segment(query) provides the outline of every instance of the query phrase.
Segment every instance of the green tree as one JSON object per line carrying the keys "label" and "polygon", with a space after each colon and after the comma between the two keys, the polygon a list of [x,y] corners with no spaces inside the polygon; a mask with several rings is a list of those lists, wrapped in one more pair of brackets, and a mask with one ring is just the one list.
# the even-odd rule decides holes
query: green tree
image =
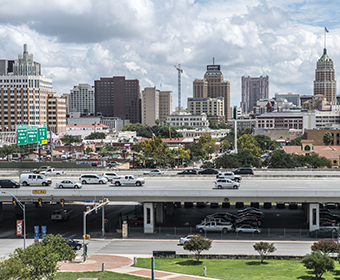
{"label": "green tree", "polygon": [[241,164],[237,167],[243,166],[252,167],[260,167],[262,166],[261,161],[258,157],[251,153],[247,150],[243,149],[239,149],[237,155],[236,154],[239,163]]}
{"label": "green tree", "polygon": [[263,135],[255,135],[255,139],[258,143],[262,151],[267,150],[273,150],[277,149],[279,145],[276,141],[272,140],[271,139],[269,136]]}
{"label": "green tree", "polygon": [[183,146],[179,146],[176,151],[177,151],[179,157],[181,161],[182,164],[185,159],[187,161],[190,160],[190,150],[184,148],[186,147]]}
{"label": "green tree", "polygon": [[301,146],[301,141],[303,137],[304,136],[298,136],[300,137],[296,137],[296,138],[291,140],[288,145],[291,146]]}
{"label": "green tree", "polygon": [[261,150],[260,150],[258,142],[256,141],[254,136],[249,134],[245,134],[240,137],[239,137],[237,141],[238,149],[241,149],[246,150],[254,155],[254,156],[259,157],[261,154]]}
{"label": "green tree", "polygon": [[153,134],[152,133],[148,127],[139,123],[129,123],[131,124],[126,124],[122,129],[122,131],[136,131],[137,136],[143,137],[146,138],[152,138]]}
{"label": "green tree", "polygon": [[202,148],[202,146],[198,143],[191,143],[185,146],[187,147],[184,147],[188,150],[190,150],[190,159],[196,161],[204,158],[205,156],[205,152]]}
{"label": "green tree", "polygon": [[326,132],[323,137],[323,140],[324,144],[328,146],[329,145],[333,142],[333,137],[331,133],[330,132]]}
{"label": "green tree", "polygon": [[81,141],[80,137],[71,135],[65,134],[61,139],[63,143],[69,146],[69,150],[71,150],[71,144],[76,143],[81,143]]}
{"label": "green tree", "polygon": [[259,253],[261,260],[261,264],[263,263],[265,256],[269,255],[271,253],[275,252],[276,250],[274,243],[270,243],[261,241],[262,242],[255,243],[253,246],[256,252],[257,251]]}
{"label": "green tree", "polygon": [[93,153],[93,149],[91,147],[87,147],[85,150],[85,152],[88,156],[92,151]]}
{"label": "green tree", "polygon": [[218,169],[222,167],[223,168],[235,168],[241,166],[241,165],[236,154],[226,153],[218,157],[214,160],[215,166]]}
{"label": "green tree", "polygon": [[230,147],[231,146],[228,140],[222,140],[224,141],[220,141],[220,148],[224,151],[228,150]]}
{"label": "green tree", "polygon": [[44,242],[35,243],[25,248],[17,248],[12,255],[10,254],[9,258],[1,262],[0,263],[0,279],[55,279],[58,268],[57,262],[62,261],[70,261],[75,258],[76,254],[72,248],[67,243],[65,239],[60,235],[48,235],[44,238]]}
{"label": "green tree", "polygon": [[271,168],[294,168],[300,166],[298,162],[294,160],[292,155],[288,154],[283,150],[276,150],[270,153],[270,159],[266,162],[268,162],[268,167]]}
{"label": "green tree", "polygon": [[335,241],[331,239],[322,239],[318,241],[313,243],[312,247],[311,245],[311,250],[314,251],[319,251],[323,253],[328,255],[332,253],[339,253],[340,249],[340,245]]}
{"label": "green tree", "polygon": [[166,125],[162,126],[154,126],[153,125],[152,130],[157,136],[159,135],[163,138],[170,138],[170,131],[171,133],[171,138],[179,138],[183,137],[183,135],[177,131],[174,127],[170,127],[169,125]]}
{"label": "green tree", "polygon": [[186,242],[185,243],[183,247],[184,250],[187,250],[191,252],[194,252],[196,257],[196,261],[199,262],[201,252],[205,250],[209,250],[212,246],[212,240],[208,239],[198,234],[196,235],[191,236],[190,240]]}
{"label": "green tree", "polygon": [[333,271],[335,267],[334,262],[327,254],[323,254],[319,251],[314,251],[310,254],[307,254],[302,260],[302,262],[307,269],[312,269],[316,279],[322,279],[322,275],[326,272],[329,271]]}
{"label": "green tree", "polygon": [[155,123],[158,127],[160,123],[160,121],[161,120],[157,119],[156,118]]}
{"label": "green tree", "polygon": [[93,132],[84,138],[87,140],[98,139],[105,139],[106,137],[106,133],[102,132]]}

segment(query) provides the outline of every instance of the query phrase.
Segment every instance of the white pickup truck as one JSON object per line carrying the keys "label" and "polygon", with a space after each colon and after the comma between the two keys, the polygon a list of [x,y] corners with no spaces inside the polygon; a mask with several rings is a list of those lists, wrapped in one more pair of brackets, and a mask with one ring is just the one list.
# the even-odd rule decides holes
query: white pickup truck
{"label": "white pickup truck", "polygon": [[145,182],[144,178],[137,178],[136,176],[130,175],[125,175],[127,176],[122,176],[119,178],[112,179],[112,184],[116,186],[127,185],[131,185],[142,186]]}
{"label": "white pickup truck", "polygon": [[229,179],[234,181],[239,182],[243,179],[242,178],[240,175],[236,175],[232,172],[224,172],[219,174],[215,177],[218,178],[222,178]]}
{"label": "white pickup truck", "polygon": [[196,227],[200,233],[207,232],[221,232],[225,234],[232,230],[233,228],[233,224],[228,222],[220,222],[211,221],[207,222],[204,222],[200,224],[196,225]]}
{"label": "white pickup truck", "polygon": [[69,218],[70,214],[68,210],[62,209],[58,210],[56,210],[52,213],[51,218],[52,221],[63,220],[69,220]]}
{"label": "white pickup truck", "polygon": [[65,171],[57,170],[54,168],[50,168],[44,171],[41,171],[40,174],[49,175],[65,175],[66,173]]}

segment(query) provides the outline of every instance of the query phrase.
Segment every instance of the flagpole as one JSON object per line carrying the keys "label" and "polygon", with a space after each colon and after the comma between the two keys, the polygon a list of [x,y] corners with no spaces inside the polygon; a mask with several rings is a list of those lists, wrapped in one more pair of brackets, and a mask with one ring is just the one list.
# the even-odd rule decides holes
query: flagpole
{"label": "flagpole", "polygon": [[324,28],[324,49],[326,49],[326,31]]}

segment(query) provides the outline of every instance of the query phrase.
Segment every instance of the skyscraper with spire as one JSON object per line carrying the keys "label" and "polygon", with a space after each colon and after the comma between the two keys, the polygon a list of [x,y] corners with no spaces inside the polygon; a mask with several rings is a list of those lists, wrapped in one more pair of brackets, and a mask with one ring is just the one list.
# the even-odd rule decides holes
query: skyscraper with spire
{"label": "skyscraper with spire", "polygon": [[325,34],[324,49],[323,54],[317,62],[315,73],[314,88],[314,95],[320,94],[326,97],[326,99],[331,105],[335,105],[337,103],[336,96],[336,88],[335,71],[333,66],[333,62],[327,54],[326,43],[326,31],[328,34],[328,31],[325,27]]}

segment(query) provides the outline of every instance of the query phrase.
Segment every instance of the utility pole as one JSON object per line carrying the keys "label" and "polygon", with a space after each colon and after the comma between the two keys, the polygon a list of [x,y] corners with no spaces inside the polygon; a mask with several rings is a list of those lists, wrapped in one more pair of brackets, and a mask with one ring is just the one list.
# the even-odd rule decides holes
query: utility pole
{"label": "utility pole", "polygon": [[175,64],[174,67],[177,69],[178,73],[178,112],[180,112],[181,106],[181,73],[183,73],[183,71],[180,67],[180,64],[178,64],[178,68]]}

